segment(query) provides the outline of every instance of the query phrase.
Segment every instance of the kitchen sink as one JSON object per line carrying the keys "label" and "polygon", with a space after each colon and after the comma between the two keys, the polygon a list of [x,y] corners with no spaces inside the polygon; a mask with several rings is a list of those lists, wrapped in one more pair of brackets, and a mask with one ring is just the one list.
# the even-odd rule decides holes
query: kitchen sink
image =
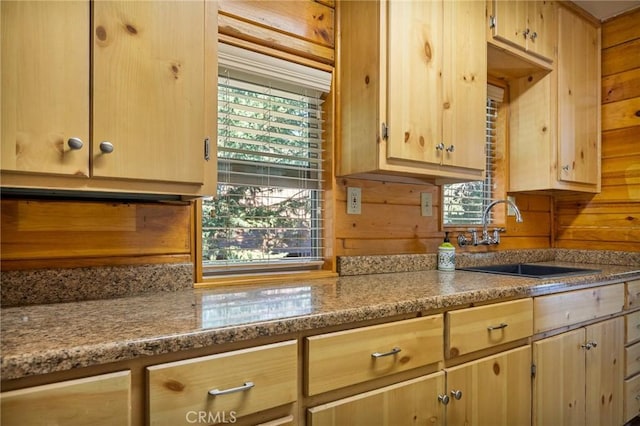
{"label": "kitchen sink", "polygon": [[535,278],[554,278],[570,276],[597,273],[602,271],[595,269],[579,268],[571,267],[555,266],[536,264],[527,264],[520,263],[516,264],[509,264],[482,266],[463,268],[458,268],[459,270],[479,272]]}

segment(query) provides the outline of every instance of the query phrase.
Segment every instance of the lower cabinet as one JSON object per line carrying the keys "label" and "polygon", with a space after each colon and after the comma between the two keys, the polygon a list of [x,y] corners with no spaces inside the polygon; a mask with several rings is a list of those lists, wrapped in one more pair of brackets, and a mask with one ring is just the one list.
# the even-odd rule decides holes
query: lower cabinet
{"label": "lower cabinet", "polygon": [[131,425],[131,371],[122,371],[113,373],[5,392],[0,395],[0,422],[3,426],[22,425],[36,426],[41,425],[62,425],[69,426],[82,425],[103,426],[112,425]]}
{"label": "lower cabinet", "polygon": [[519,348],[503,352],[490,356],[445,369],[446,377],[446,398],[441,398],[446,404],[446,425],[475,425],[508,426],[529,425],[531,420],[531,347],[527,345]]}
{"label": "lower cabinet", "polygon": [[555,424],[562,425],[622,425],[624,357],[624,317],[618,317],[534,342],[533,347],[534,378],[533,383],[533,424],[543,426]]}
{"label": "lower cabinet", "polygon": [[438,372],[433,374],[406,381],[308,409],[308,425],[313,426],[373,425],[410,425],[415,424],[444,425],[444,407],[438,399],[444,397],[444,390],[445,376],[444,372]]}
{"label": "lower cabinet", "polygon": [[199,423],[203,424],[220,423],[233,423],[243,416],[294,402],[297,398],[298,374],[297,359],[298,355],[296,339],[278,343],[147,367],[148,411],[149,425],[175,425]]}

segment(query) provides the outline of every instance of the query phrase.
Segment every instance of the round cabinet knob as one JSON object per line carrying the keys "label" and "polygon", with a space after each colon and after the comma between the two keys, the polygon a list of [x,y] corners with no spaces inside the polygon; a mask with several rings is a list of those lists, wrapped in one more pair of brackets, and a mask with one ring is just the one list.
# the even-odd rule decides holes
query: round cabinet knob
{"label": "round cabinet knob", "polygon": [[537,36],[537,31],[536,33],[535,31],[531,33],[530,38],[533,41],[537,38],[538,34]]}
{"label": "round cabinet knob", "polygon": [[100,150],[103,154],[108,154],[113,152],[114,151],[114,147],[113,144],[107,141],[102,141],[99,146]]}
{"label": "round cabinet knob", "polygon": [[440,143],[435,146],[436,150],[443,150],[445,147],[444,143],[442,142]]}
{"label": "round cabinet knob", "polygon": [[79,150],[83,147],[83,143],[81,139],[76,137],[73,137],[69,138],[67,143],[70,149],[73,150]]}
{"label": "round cabinet knob", "polygon": [[451,393],[452,397],[457,400],[460,400],[462,397],[462,391],[460,390],[452,390]]}
{"label": "round cabinet knob", "polygon": [[443,405],[447,405],[449,403],[449,399],[450,400],[448,395],[438,395],[438,401],[442,403]]}
{"label": "round cabinet knob", "polygon": [[452,152],[454,151],[454,146],[453,144],[451,145],[450,146],[446,148],[446,151],[451,153]]}

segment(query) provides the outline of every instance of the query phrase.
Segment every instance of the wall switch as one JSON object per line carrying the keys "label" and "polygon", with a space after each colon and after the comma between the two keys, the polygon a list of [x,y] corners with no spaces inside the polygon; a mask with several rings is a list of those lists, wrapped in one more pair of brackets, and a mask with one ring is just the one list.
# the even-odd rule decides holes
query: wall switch
{"label": "wall switch", "polygon": [[[515,211],[511,205],[507,203],[507,216],[516,216]],[[507,196],[507,199],[515,204],[516,202],[515,196]]]}
{"label": "wall switch", "polygon": [[432,192],[421,192],[421,202],[420,200],[421,208],[421,216],[425,217],[429,217],[433,216]]}
{"label": "wall switch", "polygon": [[361,188],[353,187],[347,187],[347,214],[352,214],[357,215],[361,214]]}

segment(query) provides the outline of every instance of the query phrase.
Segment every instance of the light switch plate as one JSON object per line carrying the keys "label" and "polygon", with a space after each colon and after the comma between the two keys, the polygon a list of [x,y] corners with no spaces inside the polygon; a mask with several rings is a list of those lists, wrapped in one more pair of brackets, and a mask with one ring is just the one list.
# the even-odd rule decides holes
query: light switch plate
{"label": "light switch plate", "polygon": [[432,192],[421,192],[421,202],[420,200],[421,208],[421,216],[425,217],[429,217],[433,216]]}

